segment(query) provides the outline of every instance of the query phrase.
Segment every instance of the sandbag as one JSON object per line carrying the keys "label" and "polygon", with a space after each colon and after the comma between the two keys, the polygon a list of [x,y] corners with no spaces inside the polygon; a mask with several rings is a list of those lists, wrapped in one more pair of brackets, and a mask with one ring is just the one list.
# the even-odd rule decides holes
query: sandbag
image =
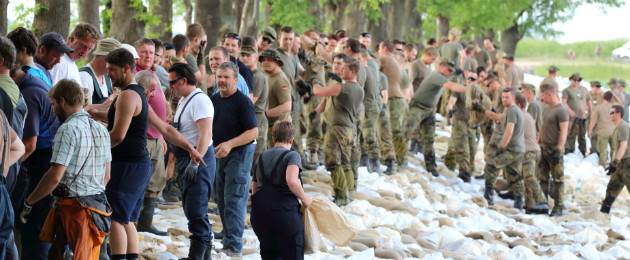
{"label": "sandbag", "polygon": [[314,215],[309,209],[303,211],[304,235],[304,254],[311,254],[315,253],[319,251],[327,252],[327,248],[323,240],[320,235]]}
{"label": "sandbag", "polygon": [[319,230],[327,239],[337,246],[347,246],[355,235],[358,233],[359,229],[352,221],[349,217],[347,217],[339,207],[326,198],[313,198],[312,203],[308,209],[313,216]]}

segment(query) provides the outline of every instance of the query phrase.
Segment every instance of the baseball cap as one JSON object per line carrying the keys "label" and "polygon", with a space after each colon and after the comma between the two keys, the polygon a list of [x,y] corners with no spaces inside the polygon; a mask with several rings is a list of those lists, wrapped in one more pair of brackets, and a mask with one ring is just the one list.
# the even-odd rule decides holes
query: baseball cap
{"label": "baseball cap", "polygon": [[602,86],[600,81],[591,81],[590,83],[591,87],[600,87]]}
{"label": "baseball cap", "polygon": [[256,48],[249,46],[243,46],[241,49],[240,53],[243,54],[241,53],[250,54],[257,54],[257,52]]}
{"label": "baseball cap", "polygon": [[125,43],[121,44],[121,48],[123,48],[130,52],[133,55],[134,59],[139,59],[139,57],[135,48],[132,46],[128,44],[123,44]]}
{"label": "baseball cap", "polygon": [[45,34],[40,38],[40,45],[43,46],[49,47],[53,47],[59,51],[66,53],[72,53],[75,51],[66,44],[64,39],[59,33],[55,32],[50,32]]}
{"label": "baseball cap", "polygon": [[452,62],[444,58],[441,58],[440,61],[440,65],[442,65],[442,64],[448,67],[450,71],[455,71],[455,64]]}
{"label": "baseball cap", "polygon": [[121,48],[121,44],[118,40],[111,38],[106,38],[98,41],[97,45],[93,53],[95,55],[104,56],[117,49]]}
{"label": "baseball cap", "polygon": [[269,57],[277,61],[279,65],[279,66],[283,66],[283,63],[276,51],[272,49],[266,49],[258,56],[261,57]]}
{"label": "baseball cap", "polygon": [[560,70],[557,66],[553,65],[551,65],[548,69],[549,72],[556,72]]}
{"label": "baseball cap", "polygon": [[265,38],[267,38],[273,42],[275,42],[277,39],[277,35],[275,30],[271,27],[265,27],[262,32],[262,36]]}

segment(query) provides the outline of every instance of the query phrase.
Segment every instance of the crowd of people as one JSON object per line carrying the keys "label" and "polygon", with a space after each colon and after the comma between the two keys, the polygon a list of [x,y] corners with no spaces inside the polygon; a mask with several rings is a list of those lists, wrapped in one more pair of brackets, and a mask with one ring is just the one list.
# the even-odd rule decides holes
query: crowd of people
{"label": "crowd of people", "polygon": [[[0,124],[2,153],[0,195],[0,259],[62,259],[66,244],[74,253],[74,259],[138,259],[138,231],[169,235],[152,225],[157,203],[181,201],[191,235],[188,259],[211,259],[214,239],[222,239],[222,252],[231,257],[241,257],[248,204],[251,195],[251,224],[260,241],[262,259],[303,259],[303,228],[299,207],[308,207],[312,201],[303,191],[299,172],[324,166],[331,174],[335,203],[341,207],[353,201],[360,166],[366,166],[369,172],[390,175],[408,169],[408,154],[421,154],[426,171],[435,177],[439,176],[434,147],[437,112],[453,127],[446,154],[441,156],[446,166],[467,183],[473,176],[478,145],[483,138],[484,168],[476,178],[485,179],[485,198],[492,207],[497,178],[502,171],[510,190],[497,196],[514,199],[514,207],[528,213],[561,216],[563,211],[563,154],[574,152],[576,140],[581,154],[598,153],[600,163],[612,176],[600,211],[608,213],[623,186],[630,184],[630,127],[626,110],[630,102],[625,80],[610,79],[611,91],[602,91],[600,82],[591,82],[591,91],[582,86],[579,72],[570,77],[571,85],[560,92],[556,78],[559,68],[551,65],[548,76],[538,87],[525,82],[523,70],[514,62],[514,56],[497,49],[491,37],[481,41],[461,41],[462,32],[452,27],[446,39],[430,39],[421,46],[397,40],[382,40],[373,51],[369,32],[352,39],[342,29],[329,36],[310,29],[299,35],[288,25],[278,31],[267,26],[257,37],[226,33],[218,46],[207,46],[204,27],[193,23],[167,43],[143,37],[130,46],[112,38],[103,38],[91,24],[78,24],[67,39],[55,32],[47,32],[38,39],[32,31],[21,27],[0,38],[0,107],[3,113]],[[224,230],[212,233],[208,212],[219,214]],[[76,64],[91,55],[91,60],[80,69]],[[210,200],[217,203],[217,210],[207,208]],[[548,203],[549,194],[555,203],[550,213]],[[586,135],[591,139],[591,149],[587,152]]]}

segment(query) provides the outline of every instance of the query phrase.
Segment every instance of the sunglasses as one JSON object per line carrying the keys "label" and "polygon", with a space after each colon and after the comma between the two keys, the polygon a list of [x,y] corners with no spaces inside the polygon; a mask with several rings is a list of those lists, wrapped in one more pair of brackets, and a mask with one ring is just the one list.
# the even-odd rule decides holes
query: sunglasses
{"label": "sunglasses", "polygon": [[364,37],[371,38],[371,34],[367,33],[363,33],[362,32],[361,37]]}
{"label": "sunglasses", "polygon": [[581,79],[570,79],[574,81],[580,82],[583,80]]}
{"label": "sunglasses", "polygon": [[612,112],[611,110],[609,114],[611,115],[617,113],[617,112],[613,110]]}
{"label": "sunglasses", "polygon": [[274,42],[270,39],[266,37],[261,38],[264,40],[262,41],[265,41],[270,44]]}
{"label": "sunglasses", "polygon": [[229,38],[233,38],[238,40],[242,39],[241,38],[238,34],[234,33],[229,32],[231,33],[226,33],[224,37],[224,39]]}
{"label": "sunglasses", "polygon": [[477,78],[471,77],[469,77],[468,80],[475,81],[477,80]]}
{"label": "sunglasses", "polygon": [[169,86],[175,85],[178,81],[182,79],[184,77],[180,77],[174,80],[169,81]]}

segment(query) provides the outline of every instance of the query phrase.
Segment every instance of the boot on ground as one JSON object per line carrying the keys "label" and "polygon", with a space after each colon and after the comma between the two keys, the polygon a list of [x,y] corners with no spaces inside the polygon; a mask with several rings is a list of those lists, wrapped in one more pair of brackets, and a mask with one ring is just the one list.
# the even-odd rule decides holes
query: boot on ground
{"label": "boot on ground", "polygon": [[549,210],[548,206],[546,202],[541,202],[533,206],[528,209],[529,213],[536,214],[549,214]]}
{"label": "boot on ground", "polygon": [[387,159],[386,162],[387,169],[386,170],[383,174],[390,175],[395,171],[394,159]]}
{"label": "boot on ground", "polygon": [[175,188],[173,179],[169,179],[168,181],[167,179],[166,185],[164,189],[162,194],[163,198],[166,202],[179,202],[180,200],[179,195]]}
{"label": "boot on ground", "polygon": [[435,169],[431,169],[429,172],[431,173],[433,177],[436,177],[440,176],[439,172]]}
{"label": "boot on ground", "polygon": [[378,158],[371,158],[369,163],[371,167],[371,170],[368,171],[372,173],[374,172],[378,173],[380,176],[382,173],[382,171],[380,166],[380,162]]}
{"label": "boot on ground", "polygon": [[137,230],[140,232],[148,232],[160,236],[167,236],[168,232],[158,230],[153,224],[153,218],[157,200],[157,198],[144,198],[142,208],[138,219]]}
{"label": "boot on ground", "polygon": [[505,192],[498,192],[497,194],[500,198],[505,199],[515,199],[515,197],[513,193],[509,191]]}
{"label": "boot on ground", "polygon": [[494,206],[494,189],[487,187],[486,186],[484,193],[484,197],[488,203],[488,206]]}
{"label": "boot on ground", "polygon": [[182,258],[182,260],[204,260],[206,259],[205,254],[207,250],[207,245],[200,241],[193,239],[191,239],[189,254],[187,258]]}
{"label": "boot on ground", "polygon": [[514,196],[514,202],[513,207],[521,211],[523,210],[524,199],[523,196]]}

